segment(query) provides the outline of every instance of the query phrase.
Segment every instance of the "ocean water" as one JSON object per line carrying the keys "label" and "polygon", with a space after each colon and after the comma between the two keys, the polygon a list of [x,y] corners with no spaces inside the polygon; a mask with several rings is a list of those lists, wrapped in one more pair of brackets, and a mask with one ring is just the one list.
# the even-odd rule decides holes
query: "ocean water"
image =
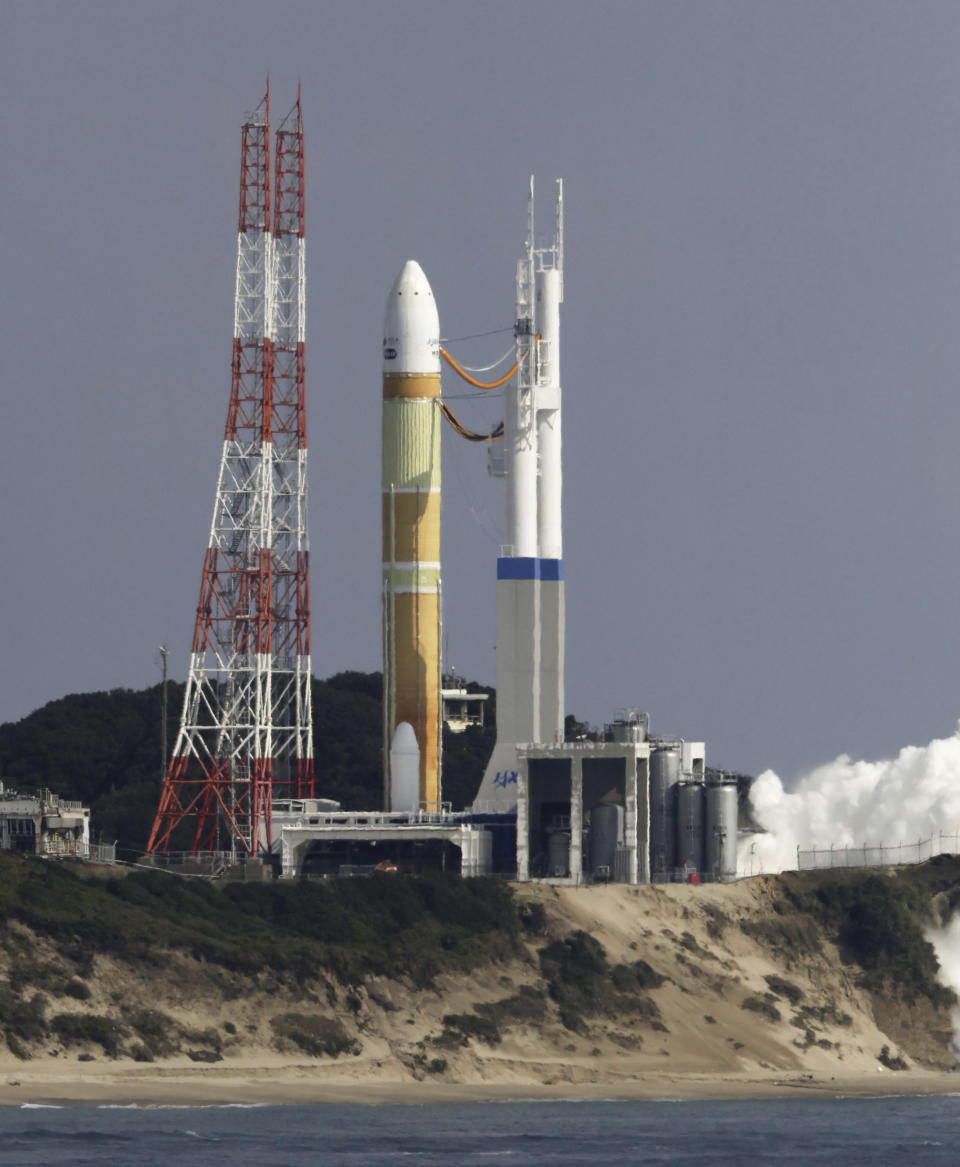
{"label": "ocean water", "polygon": [[705,1167],[728,1164],[826,1164],[843,1167],[908,1163],[926,1167],[959,1162],[960,1095],[942,1097],[832,1100],[803,1098],[741,1102],[530,1102],[413,1106],[345,1106],[126,1108],[113,1107],[11,1108],[0,1110],[0,1163],[25,1167],[35,1165],[121,1167],[174,1167],[182,1165],[246,1167],[320,1165],[327,1167],[394,1167],[398,1164],[477,1165],[514,1162],[529,1167],[658,1165]]}

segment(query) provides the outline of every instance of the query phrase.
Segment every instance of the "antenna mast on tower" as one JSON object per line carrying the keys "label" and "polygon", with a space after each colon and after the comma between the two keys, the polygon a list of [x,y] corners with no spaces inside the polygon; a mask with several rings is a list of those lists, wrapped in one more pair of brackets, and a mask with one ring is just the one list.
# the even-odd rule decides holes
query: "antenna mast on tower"
{"label": "antenna mast on tower", "polygon": [[304,398],[305,265],[304,248],[304,154],[300,97],[277,131],[273,190],[270,179],[269,83],[264,100],[243,124],[231,392],[208,546],[205,557],[182,718],[146,851],[228,851],[253,855],[268,852],[272,846],[271,807],[274,798],[312,797],[313,781],[307,510],[307,447]]}

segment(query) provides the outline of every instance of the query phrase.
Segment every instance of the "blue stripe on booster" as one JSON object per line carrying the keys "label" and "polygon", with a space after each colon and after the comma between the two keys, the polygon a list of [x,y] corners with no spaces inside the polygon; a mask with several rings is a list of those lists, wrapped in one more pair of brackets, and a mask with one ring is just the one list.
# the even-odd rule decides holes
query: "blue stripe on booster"
{"label": "blue stripe on booster", "polygon": [[502,580],[536,580],[558,582],[563,580],[563,562],[559,559],[543,559],[528,557],[497,558],[497,579]]}
{"label": "blue stripe on booster", "polygon": [[508,558],[497,558],[497,578],[505,580],[531,580],[539,578],[538,566],[539,562],[536,558],[522,557],[512,557]]}

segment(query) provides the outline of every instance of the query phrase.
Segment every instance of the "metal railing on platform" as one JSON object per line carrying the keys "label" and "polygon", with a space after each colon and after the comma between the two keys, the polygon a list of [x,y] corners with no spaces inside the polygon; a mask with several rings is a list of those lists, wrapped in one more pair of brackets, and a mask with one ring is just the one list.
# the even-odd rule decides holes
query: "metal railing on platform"
{"label": "metal railing on platform", "polygon": [[953,833],[947,834],[938,832],[927,839],[911,843],[864,845],[857,847],[833,847],[821,849],[797,850],[797,870],[811,870],[838,868],[880,867],[919,864],[941,854],[960,855],[960,834]]}

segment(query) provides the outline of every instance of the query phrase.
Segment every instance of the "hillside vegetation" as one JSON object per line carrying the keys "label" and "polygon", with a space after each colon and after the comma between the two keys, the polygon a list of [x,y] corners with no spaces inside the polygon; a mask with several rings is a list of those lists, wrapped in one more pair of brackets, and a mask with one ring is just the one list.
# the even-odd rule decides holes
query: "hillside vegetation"
{"label": "hillside vegetation", "polygon": [[33,1062],[53,1056],[76,1060],[234,1062],[288,1059],[353,1067],[350,1073],[464,1081],[493,1080],[507,1071],[523,1081],[617,1081],[652,1073],[796,1070],[835,1074],[877,1065],[943,1067],[950,1065],[950,1013],[955,998],[936,981],[936,958],[922,930],[960,898],[960,863],[949,857],[894,874],[850,872],[759,878],[734,885],[570,888],[515,887],[493,880],[374,878],[294,883],[211,883],[147,871],[110,871],[0,853],[0,1027],[11,1059]]}
{"label": "hillside vegetation", "polygon": [[[65,798],[79,800],[91,808],[94,836],[106,842],[118,841],[118,855],[128,858],[143,853],[158,803],[161,783],[162,685],[139,691],[122,690],[71,695],[52,701],[19,722],[0,724],[0,777],[8,788],[31,794],[46,787]],[[376,809],[382,805],[381,732],[382,675],[350,671],[313,682],[314,746],[318,796],[336,799],[348,809]],[[444,798],[460,810],[473,800],[494,739],[495,697],[490,696],[487,726],[457,734],[444,733]],[[170,681],[168,696],[168,744],[172,750],[179,724],[184,685]]]}

